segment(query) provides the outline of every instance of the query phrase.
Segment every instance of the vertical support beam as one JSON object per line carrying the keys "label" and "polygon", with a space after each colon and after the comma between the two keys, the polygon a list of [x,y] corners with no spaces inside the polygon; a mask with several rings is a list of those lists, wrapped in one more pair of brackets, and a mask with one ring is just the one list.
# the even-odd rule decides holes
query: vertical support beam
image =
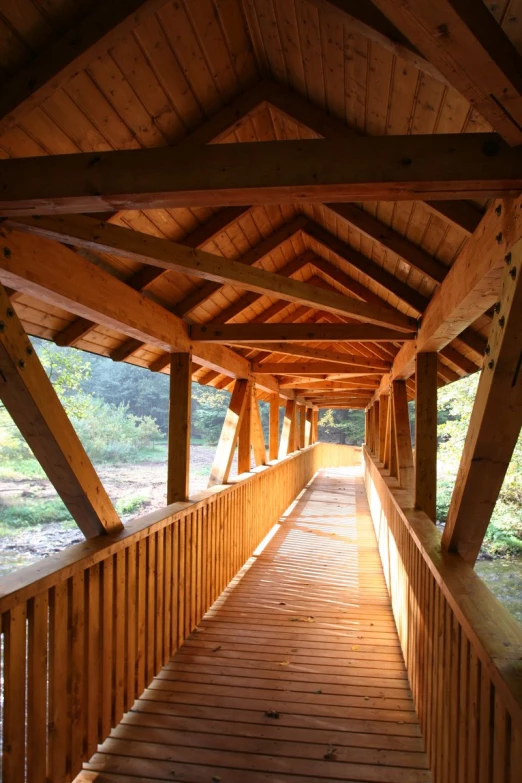
{"label": "vertical support beam", "polygon": [[364,441],[367,448],[370,449],[370,442],[369,444],[370,436],[370,408],[368,407],[365,411],[365,437]]}
{"label": "vertical support beam", "polygon": [[276,392],[270,395],[269,405],[270,403],[269,416],[269,459],[274,460],[278,458],[279,440],[279,396]]}
{"label": "vertical support beam", "polygon": [[415,508],[422,510],[435,522],[436,516],[437,453],[437,375],[438,353],[418,353],[416,357],[416,394],[415,457]]}
{"label": "vertical support beam", "polygon": [[377,458],[380,462],[385,463],[385,447],[387,428],[388,405],[389,397],[388,395],[380,395],[379,416],[379,438]]}
{"label": "vertical support beam", "polygon": [[287,400],[285,408],[281,437],[279,448],[278,458],[281,459],[287,456],[291,450],[291,437],[292,423],[295,417],[295,402],[291,400]]}
{"label": "vertical support beam", "polygon": [[252,397],[251,424],[252,449],[253,449],[255,465],[258,467],[267,463],[267,454],[262,425],[262,421],[259,407],[259,403],[254,394]]}
{"label": "vertical support beam", "polygon": [[83,533],[88,538],[121,530],[122,524],[59,399],[2,285],[0,285],[0,398],[31,449]]}
{"label": "vertical support beam", "polygon": [[413,495],[414,489],[414,468],[411,435],[408,411],[408,406],[406,384],[403,380],[393,381],[393,413],[396,447],[398,479],[400,486],[409,492]]}
{"label": "vertical support beam", "polygon": [[302,406],[298,406],[299,412],[299,430],[298,437],[299,441],[298,446],[299,449],[303,449],[305,446],[305,422],[306,410],[305,406],[300,405]]}
{"label": "vertical support beam", "polygon": [[314,408],[312,414],[312,443],[318,442],[318,428],[319,412],[317,408]]}
{"label": "vertical support beam", "polygon": [[191,399],[192,365],[192,356],[189,352],[172,354],[170,358],[170,391],[168,447],[167,492],[167,504],[188,500],[189,494],[190,462]]}
{"label": "vertical support beam", "polygon": [[249,382],[248,386],[245,406],[242,423],[239,431],[238,450],[238,474],[249,472],[251,468],[252,421],[253,402],[255,402],[254,393],[254,388],[253,384]]}
{"label": "vertical support beam", "polygon": [[237,441],[243,418],[247,399],[248,381],[244,379],[236,380],[228,409],[225,418],[209,480],[208,487],[226,483],[228,479]]}
{"label": "vertical support beam", "polygon": [[380,430],[380,401],[376,400],[374,404],[374,414],[373,427],[374,433],[373,437],[374,449],[374,453],[377,459],[379,459]]}
{"label": "vertical support beam", "polygon": [[493,511],[522,426],[522,239],[506,255],[506,267],[502,279],[499,311],[493,321],[489,338],[489,349],[479,383],[442,541],[445,549],[458,552],[470,565],[474,564]]}
{"label": "vertical support beam", "polygon": [[312,441],[312,424],[313,410],[310,408],[306,408],[305,432],[305,447],[310,446]]}

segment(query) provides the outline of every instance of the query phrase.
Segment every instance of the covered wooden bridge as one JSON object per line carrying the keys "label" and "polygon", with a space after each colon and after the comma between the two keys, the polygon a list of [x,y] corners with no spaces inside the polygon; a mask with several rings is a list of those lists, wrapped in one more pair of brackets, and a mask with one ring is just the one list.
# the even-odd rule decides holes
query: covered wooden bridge
{"label": "covered wooden bridge", "polygon": [[[88,540],[1,580],[2,779],[5,783],[173,781],[364,781],[460,783],[519,783],[522,779],[522,630],[472,570],[522,424],[522,20],[519,0],[190,0],[0,0],[0,397]],[[30,344],[29,334],[171,375],[168,506],[123,526]],[[437,387],[479,370],[481,378],[444,535],[435,521]],[[232,392],[207,492],[188,498],[191,380]],[[318,411],[324,408],[366,409],[366,445],[361,449],[317,442]],[[258,401],[270,402],[270,437],[265,444]],[[415,399],[415,445],[411,438],[407,402]],[[229,476],[236,445],[239,476]]]}

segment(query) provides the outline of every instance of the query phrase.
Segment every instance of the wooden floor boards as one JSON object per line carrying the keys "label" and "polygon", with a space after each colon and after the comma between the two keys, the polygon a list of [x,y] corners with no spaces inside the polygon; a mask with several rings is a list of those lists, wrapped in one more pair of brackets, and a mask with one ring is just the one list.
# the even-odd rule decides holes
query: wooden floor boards
{"label": "wooden floor boards", "polygon": [[115,783],[164,780],[197,783],[282,783],[344,781],[377,781],[381,783],[427,783],[431,779],[387,593],[362,480],[355,468],[323,470],[285,515],[271,540],[247,563],[169,664],[165,666],[78,777],[78,782]]}

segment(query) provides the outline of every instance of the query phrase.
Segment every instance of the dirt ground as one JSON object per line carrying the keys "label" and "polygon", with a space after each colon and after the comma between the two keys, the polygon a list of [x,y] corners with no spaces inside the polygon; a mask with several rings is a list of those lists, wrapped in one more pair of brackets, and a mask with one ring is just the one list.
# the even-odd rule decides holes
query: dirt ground
{"label": "dirt ground", "polygon": [[[122,514],[123,522],[162,507],[166,504],[166,462],[154,462],[128,463],[120,465],[100,466],[97,472],[113,503],[118,504],[138,498],[143,499],[141,506],[130,514]],[[76,529],[59,522],[46,524],[24,529],[17,533],[0,538],[0,574],[5,574],[41,558],[60,551],[70,545],[84,540],[82,533]],[[47,479],[32,479],[14,480],[0,480],[0,499],[16,501],[17,496],[26,500],[37,499],[52,499],[57,495]],[[190,493],[194,494],[206,488],[216,447],[191,445],[191,456]],[[237,471],[233,464],[232,475]]]}

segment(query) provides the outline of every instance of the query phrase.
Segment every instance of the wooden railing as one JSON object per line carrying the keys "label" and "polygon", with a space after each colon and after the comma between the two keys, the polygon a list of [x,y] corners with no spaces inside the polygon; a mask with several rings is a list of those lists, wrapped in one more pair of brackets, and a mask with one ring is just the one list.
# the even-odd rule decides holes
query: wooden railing
{"label": "wooden railing", "polygon": [[441,534],[425,514],[412,509],[409,495],[398,488],[396,480],[388,477],[365,449],[363,456],[367,492],[395,617],[415,702],[425,740],[434,783],[520,783],[522,779],[522,627],[499,603],[469,565],[460,556],[441,551]]}
{"label": "wooden railing", "polygon": [[177,503],[129,523],[120,535],[100,537],[75,546],[0,580],[0,612],[2,620],[3,693],[2,776],[4,783],[61,783],[72,779],[148,684],[192,630],[297,495],[320,467],[360,464],[360,449],[319,443],[237,480],[233,485],[212,488],[186,503]]}

